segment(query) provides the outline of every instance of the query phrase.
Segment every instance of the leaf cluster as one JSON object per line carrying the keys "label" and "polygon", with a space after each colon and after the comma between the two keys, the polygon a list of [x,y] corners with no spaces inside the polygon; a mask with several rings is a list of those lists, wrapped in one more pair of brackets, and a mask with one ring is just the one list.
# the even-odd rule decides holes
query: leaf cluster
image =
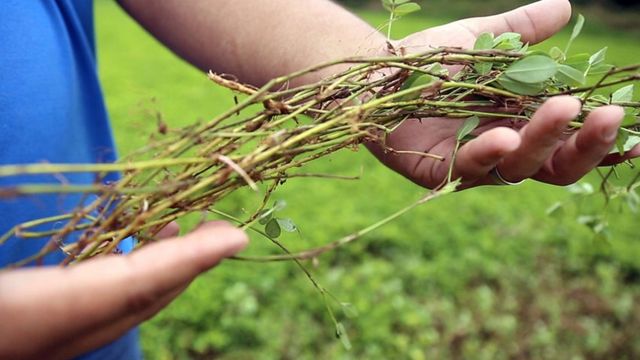
{"label": "leaf cluster", "polygon": [[421,10],[421,6],[415,2],[408,0],[381,0],[383,6],[389,13],[389,18],[387,26],[387,37],[389,41],[391,37],[391,29],[393,22],[400,18],[404,16]]}

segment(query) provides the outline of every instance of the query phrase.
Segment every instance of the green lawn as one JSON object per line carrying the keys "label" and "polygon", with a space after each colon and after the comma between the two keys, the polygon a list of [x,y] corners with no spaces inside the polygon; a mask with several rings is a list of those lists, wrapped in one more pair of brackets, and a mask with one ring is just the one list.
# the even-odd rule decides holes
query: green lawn
{"label": "green lawn", "polygon": [[[529,182],[516,188],[492,187],[465,191],[431,202],[345,248],[320,257],[318,264],[308,264],[318,281],[342,301],[351,303],[359,315],[350,319],[334,306],[351,339],[353,349],[347,352],[335,337],[333,327],[320,296],[293,263],[260,264],[228,261],[196,281],[179,299],[142,327],[143,348],[149,359],[221,358],[226,359],[281,358],[285,359],[488,358],[640,358],[640,341],[636,334],[640,324],[640,242],[636,225],[637,214],[610,206],[607,215],[612,230],[609,242],[595,238],[588,228],[575,222],[577,214],[603,210],[599,202],[583,202],[558,215],[548,217],[544,211],[556,201],[571,200],[566,189]],[[231,94],[212,85],[203,74],[173,56],[134,23],[111,1],[96,1],[96,15],[100,73],[120,152],[124,154],[142,145],[155,127],[156,113],[161,113],[170,127],[179,127],[220,112],[233,104]],[[362,174],[362,180],[292,179],[275,196],[289,203],[282,215],[293,218],[302,232],[282,239],[291,250],[323,244],[366,226],[419,198],[425,191],[379,165],[364,149],[358,152],[346,151],[312,165],[312,171],[344,175]],[[587,28],[583,37],[575,43],[575,50],[594,51],[607,44],[616,63],[632,63],[640,60],[639,39],[623,33]],[[254,195],[241,192],[219,205],[227,211],[239,214],[257,204]],[[394,27],[398,36],[446,21],[411,16]],[[255,237],[246,254],[278,253],[266,240]],[[384,14],[369,12],[361,14],[376,27],[384,21]],[[565,43],[566,32],[542,46]]]}

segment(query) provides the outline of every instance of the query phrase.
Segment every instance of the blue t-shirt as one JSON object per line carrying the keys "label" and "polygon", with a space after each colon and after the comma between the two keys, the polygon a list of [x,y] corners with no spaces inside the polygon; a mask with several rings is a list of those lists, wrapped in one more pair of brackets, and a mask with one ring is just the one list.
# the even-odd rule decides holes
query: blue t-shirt
{"label": "blue t-shirt", "polygon": [[[113,141],[96,68],[93,21],[93,4],[91,0],[1,0],[0,5],[0,165],[41,162],[68,163],[108,162],[115,160]],[[3,234],[17,224],[26,221],[64,213],[78,205],[79,197],[72,195],[49,195],[8,200],[0,198],[0,234]],[[137,331],[133,330],[113,343],[80,358],[87,359],[137,359],[141,357],[137,341]],[[0,247],[0,268],[38,252],[48,239],[36,240],[12,238]],[[0,177],[0,188],[18,183],[47,183],[63,181],[59,177],[47,176]],[[94,182],[94,176],[90,174],[65,174],[66,181],[77,184]],[[58,253],[45,258],[45,264],[57,264],[65,257]]]}

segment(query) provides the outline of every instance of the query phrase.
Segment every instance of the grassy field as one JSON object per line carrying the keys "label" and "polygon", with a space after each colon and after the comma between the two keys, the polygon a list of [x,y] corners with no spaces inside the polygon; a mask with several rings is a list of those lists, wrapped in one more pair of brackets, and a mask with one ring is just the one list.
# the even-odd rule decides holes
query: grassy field
{"label": "grassy field", "polygon": [[[472,358],[476,359],[527,358],[545,359],[556,358],[632,359],[640,357],[640,244],[635,213],[611,205],[605,214],[610,226],[610,239],[606,242],[575,221],[578,214],[602,213],[603,207],[596,197],[577,203],[551,218],[545,210],[556,201],[573,201],[566,189],[529,182],[516,188],[492,187],[461,192],[425,205],[344,249],[320,257],[317,264],[308,264],[318,281],[359,313],[351,318],[334,306],[350,337],[354,349],[346,351],[336,337],[320,296],[298,268],[292,263],[259,264],[228,261],[196,281],[180,298],[141,328],[143,348],[148,359],[388,359]],[[154,128],[158,112],[172,128],[215,115],[233,104],[230,94],[212,85],[205,76],[167,51],[130,20],[112,1],[95,1],[100,72],[120,152],[124,154],[142,145]],[[363,175],[357,182],[320,179],[290,180],[274,198],[288,201],[282,216],[294,218],[302,233],[282,238],[291,250],[323,244],[364,227],[419,198],[425,191],[381,166],[364,149],[358,152],[347,151],[312,165],[312,171],[344,175]],[[616,63],[640,62],[639,38],[588,26],[574,50],[594,51],[607,44]],[[221,208],[240,216],[257,204],[254,194],[240,193],[220,204]],[[399,22],[395,28],[397,37],[448,20],[413,17]],[[255,237],[246,254],[278,253],[266,240]],[[384,21],[384,14],[365,12],[361,14],[376,27]],[[542,46],[565,43],[566,32]]]}

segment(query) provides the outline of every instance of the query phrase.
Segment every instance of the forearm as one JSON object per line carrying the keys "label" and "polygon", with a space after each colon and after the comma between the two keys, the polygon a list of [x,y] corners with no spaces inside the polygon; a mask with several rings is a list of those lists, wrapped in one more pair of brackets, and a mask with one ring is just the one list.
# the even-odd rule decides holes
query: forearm
{"label": "forearm", "polygon": [[[356,16],[328,0],[165,0],[161,1],[141,0],[119,0],[126,11],[156,37],[183,58],[203,70],[232,74],[245,82],[260,85],[274,77],[328,61],[355,55],[372,55],[382,53],[385,46],[385,37]],[[323,72],[308,75],[303,81],[314,81],[338,69],[329,69]]]}

